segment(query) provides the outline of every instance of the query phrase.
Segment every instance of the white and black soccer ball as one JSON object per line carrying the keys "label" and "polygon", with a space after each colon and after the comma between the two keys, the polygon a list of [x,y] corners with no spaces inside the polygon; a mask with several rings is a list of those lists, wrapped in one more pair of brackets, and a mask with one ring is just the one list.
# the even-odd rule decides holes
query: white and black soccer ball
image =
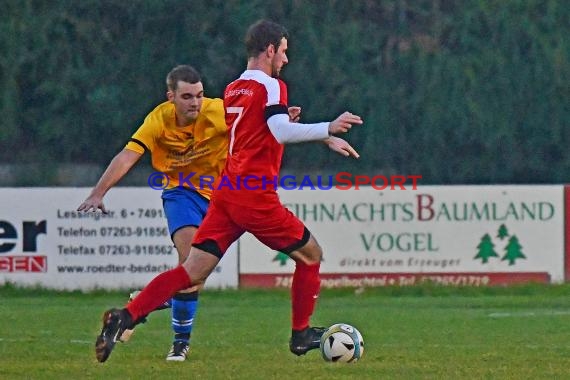
{"label": "white and black soccer ball", "polygon": [[322,355],[325,361],[338,362],[345,362],[349,363],[358,361],[362,357],[364,350],[364,342],[361,334],[354,326],[344,323],[338,323],[329,327],[321,337],[320,348]]}

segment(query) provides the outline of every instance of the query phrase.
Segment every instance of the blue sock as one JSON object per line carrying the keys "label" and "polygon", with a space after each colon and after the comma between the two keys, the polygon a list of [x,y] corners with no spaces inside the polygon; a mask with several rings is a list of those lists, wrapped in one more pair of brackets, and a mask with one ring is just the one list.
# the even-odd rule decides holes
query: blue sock
{"label": "blue sock", "polygon": [[172,299],[172,328],[175,334],[174,341],[180,341],[189,342],[193,324],[193,320],[198,307],[198,292],[176,294]]}

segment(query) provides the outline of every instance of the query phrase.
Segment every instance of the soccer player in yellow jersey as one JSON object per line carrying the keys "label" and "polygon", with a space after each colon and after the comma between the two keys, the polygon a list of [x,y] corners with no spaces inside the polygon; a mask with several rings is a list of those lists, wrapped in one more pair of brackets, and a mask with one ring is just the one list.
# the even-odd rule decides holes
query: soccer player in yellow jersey
{"label": "soccer player in yellow jersey", "polygon": [[[167,101],[159,105],[147,115],[142,125],[134,134],[123,150],[115,156],[85,201],[78,207],[78,211],[100,211],[107,213],[103,200],[104,195],[135,165],[146,151],[150,152],[152,165],[154,169],[165,174],[162,196],[163,204],[170,234],[178,253],[180,263],[184,262],[189,252],[194,235],[206,213],[212,189],[208,184],[219,176],[224,166],[228,149],[228,135],[225,119],[223,103],[221,99],[205,98],[200,74],[192,66],[180,65],[171,70],[167,77]],[[198,304],[198,287],[193,287],[178,293],[171,299],[172,315],[172,327],[175,334],[172,347],[166,359],[170,361],[184,361],[188,352],[193,320]]]}

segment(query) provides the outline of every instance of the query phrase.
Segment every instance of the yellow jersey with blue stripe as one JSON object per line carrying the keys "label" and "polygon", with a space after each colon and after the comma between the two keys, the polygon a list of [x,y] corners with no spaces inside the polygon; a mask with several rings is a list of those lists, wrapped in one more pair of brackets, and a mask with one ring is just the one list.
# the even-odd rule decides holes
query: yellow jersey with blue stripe
{"label": "yellow jersey with blue stripe", "polygon": [[209,184],[217,179],[225,164],[228,148],[228,132],[225,121],[224,108],[222,99],[204,97],[199,115],[193,123],[182,127],[176,126],[175,106],[169,101],[162,103],[149,113],[140,127],[132,136],[125,148],[143,154],[147,149],[151,154],[151,161],[154,169],[165,174],[168,179],[168,184],[163,183],[165,189],[181,186],[195,190],[205,197],[209,199],[212,191]]}

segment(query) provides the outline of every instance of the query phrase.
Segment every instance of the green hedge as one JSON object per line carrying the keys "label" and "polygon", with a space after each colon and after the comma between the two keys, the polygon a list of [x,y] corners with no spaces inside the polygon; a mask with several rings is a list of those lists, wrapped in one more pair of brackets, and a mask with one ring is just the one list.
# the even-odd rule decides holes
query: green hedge
{"label": "green hedge", "polygon": [[452,1],[441,0],[355,1],[176,1],[68,0],[34,1],[7,0],[2,7],[0,21],[0,93],[2,117],[0,124],[0,163],[97,163],[105,166],[156,103],[164,100],[164,76],[173,65],[188,62],[202,71],[209,96],[221,96],[224,87],[246,67],[242,40],[247,25],[264,16],[285,24],[290,31],[289,66],[282,72],[289,85],[290,104],[302,105],[305,122],[327,120],[348,109],[363,116],[366,123],[346,136],[363,155],[359,161],[339,158],[320,146],[302,144],[287,148],[284,170],[334,173],[343,169],[365,174],[422,174],[424,184],[481,183],[564,183],[570,170],[570,155],[565,152],[570,143],[569,45],[569,8],[565,1],[506,0]]}

